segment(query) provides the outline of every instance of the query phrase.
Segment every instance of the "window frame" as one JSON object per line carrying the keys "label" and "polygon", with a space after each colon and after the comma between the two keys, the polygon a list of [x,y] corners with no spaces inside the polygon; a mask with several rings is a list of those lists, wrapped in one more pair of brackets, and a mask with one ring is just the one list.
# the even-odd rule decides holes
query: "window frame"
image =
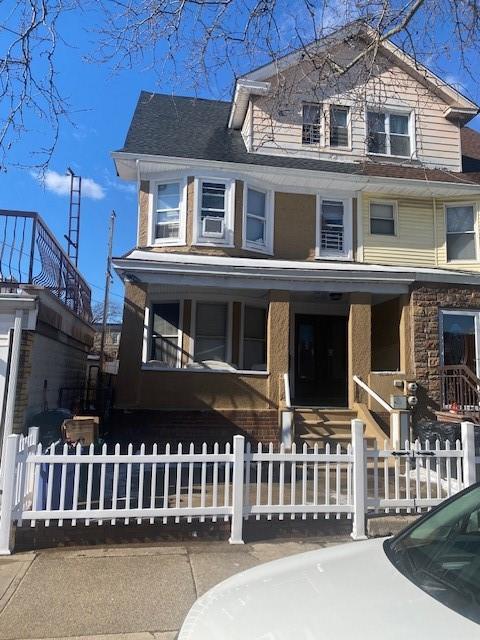
{"label": "window frame", "polygon": [[[353,261],[353,199],[351,195],[341,194],[329,194],[325,192],[316,193],[316,238],[315,259],[323,259],[345,261]],[[341,252],[321,248],[321,238],[322,206],[323,201],[343,202],[343,207],[344,237],[343,239],[345,249]]]}
{"label": "window frame", "polygon": [[[145,307],[144,318],[144,329],[142,355],[142,364],[154,366],[156,368],[164,370],[174,370],[182,368],[183,334],[184,309],[184,298],[151,299]],[[165,364],[158,360],[153,360],[151,356],[152,350],[154,306],[162,304],[179,304],[179,309],[178,345],[177,360],[175,367]]]}
{"label": "window frame", "polygon": [[[176,175],[160,179],[150,180],[149,192],[150,198],[149,208],[148,235],[148,246],[184,246],[186,243],[186,215],[187,193],[187,177]],[[158,186],[164,184],[174,184],[179,183],[179,231],[178,238],[163,238],[155,238],[158,191]]]}
{"label": "window frame", "polygon": [[[369,200],[369,222],[368,233],[370,236],[390,238],[398,237],[398,202],[394,200],[374,199]],[[394,234],[385,234],[374,232],[372,232],[371,222],[372,220],[372,204],[389,205],[393,207],[393,218]],[[390,220],[390,218],[373,218],[380,220]]]}
{"label": "window frame", "polygon": [[227,364],[231,364],[232,358],[232,336],[233,308],[233,299],[226,300],[213,296],[206,298],[203,297],[192,299],[190,347],[190,356],[189,363],[197,363],[195,356],[195,346],[197,339],[197,308],[198,304],[224,304],[227,306],[226,333],[225,339],[226,343],[225,354],[225,358],[224,362]]}
{"label": "window frame", "polygon": [[[388,158],[409,159],[416,159],[417,155],[416,142],[416,120],[414,108],[402,106],[396,106],[381,108],[371,105],[367,105],[365,109],[365,149],[366,155],[376,156]],[[390,115],[408,116],[408,136],[410,144],[410,155],[397,155],[390,152],[391,148],[390,131]],[[385,153],[370,151],[369,146],[369,131],[368,114],[372,113],[385,115],[385,139],[386,149]],[[395,135],[403,135],[401,134],[392,134]]]}
{"label": "window frame", "polygon": [[[239,354],[239,363],[244,371],[251,371],[255,373],[264,373],[268,372],[268,321],[269,305],[266,303],[258,303],[250,301],[242,301],[241,306],[241,318]],[[265,369],[259,370],[249,369],[245,369],[244,351],[245,335],[245,311],[246,307],[261,309],[265,311]]]}
{"label": "window frame", "polygon": [[[444,218],[445,240],[445,260],[446,264],[453,264],[457,263],[474,264],[478,262],[480,253],[479,234],[478,212],[478,208],[476,203],[472,201],[466,202],[452,202],[444,203]],[[473,230],[470,232],[461,232],[464,234],[466,233],[474,235],[475,254],[475,258],[463,259],[458,259],[448,260],[448,235],[452,234],[455,235],[461,235],[460,233],[452,232],[448,232],[447,228],[448,216],[448,209],[457,207],[471,207],[473,214]]]}
{"label": "window frame", "polygon": [[[196,175],[194,179],[194,212],[193,235],[192,244],[202,246],[222,246],[234,248],[234,226],[235,204],[235,178],[229,178],[206,175]],[[224,233],[224,237],[203,236],[201,224],[202,196],[202,187],[204,183],[215,183],[225,185],[225,198]]]}
{"label": "window frame", "polygon": [[[352,148],[352,130],[351,106],[342,104],[334,103],[330,103],[328,110],[328,145],[332,152],[341,151],[350,151]],[[346,125],[348,140],[347,145],[332,145],[331,139],[332,133],[332,110],[334,109],[347,110],[347,125]]]}
{"label": "window frame", "polygon": [[[242,223],[242,249],[272,255],[273,251],[274,208],[275,193],[273,190],[260,186],[254,182],[245,180],[243,190]],[[248,193],[249,189],[265,194],[265,242],[263,245],[252,241],[247,240],[247,229],[248,217],[251,216],[258,219],[254,214],[249,214],[247,209]]]}
{"label": "window frame", "polygon": [[[303,101],[301,105],[301,145],[308,148],[325,146],[323,144],[323,138],[325,126],[324,108],[324,104],[317,102]],[[310,123],[305,124],[304,119],[304,107],[318,107],[319,111],[319,120],[318,124]],[[318,142],[306,142],[304,139],[304,126],[309,126],[311,127],[318,126]]]}

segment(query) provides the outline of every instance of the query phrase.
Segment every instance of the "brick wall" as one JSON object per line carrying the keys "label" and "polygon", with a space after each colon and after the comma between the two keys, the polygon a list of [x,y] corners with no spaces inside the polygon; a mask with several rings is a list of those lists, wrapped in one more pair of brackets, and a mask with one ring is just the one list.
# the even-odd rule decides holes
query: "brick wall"
{"label": "brick wall", "polygon": [[278,442],[280,435],[278,423],[278,414],[276,410],[257,411],[253,410],[157,411],[142,411],[117,411],[113,423],[116,427],[116,433],[111,435],[123,441],[142,442],[149,443],[153,442],[174,444],[179,442],[184,443],[194,442],[199,444],[205,442],[210,445],[215,442],[222,443],[231,442],[234,435],[239,434],[243,435],[252,443]]}
{"label": "brick wall", "polygon": [[410,302],[411,306],[412,337],[414,373],[419,386],[419,404],[415,413],[417,417],[430,416],[440,408],[440,380],[439,376],[440,356],[440,340],[439,321],[441,309],[448,309],[480,310],[480,287],[457,287],[441,285],[430,285],[426,286],[419,284],[413,288]]}

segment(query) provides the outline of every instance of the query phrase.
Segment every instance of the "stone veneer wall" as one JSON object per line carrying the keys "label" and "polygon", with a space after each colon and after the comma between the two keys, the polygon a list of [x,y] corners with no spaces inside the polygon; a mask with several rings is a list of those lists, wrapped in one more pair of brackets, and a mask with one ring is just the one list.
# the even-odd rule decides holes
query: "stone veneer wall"
{"label": "stone veneer wall", "polygon": [[439,375],[440,357],[440,337],[439,324],[440,310],[448,309],[480,310],[480,287],[459,287],[443,285],[423,285],[419,283],[413,287],[410,299],[414,374],[419,386],[419,403],[415,412],[416,418],[427,417],[432,417],[434,411],[440,409],[440,379]]}

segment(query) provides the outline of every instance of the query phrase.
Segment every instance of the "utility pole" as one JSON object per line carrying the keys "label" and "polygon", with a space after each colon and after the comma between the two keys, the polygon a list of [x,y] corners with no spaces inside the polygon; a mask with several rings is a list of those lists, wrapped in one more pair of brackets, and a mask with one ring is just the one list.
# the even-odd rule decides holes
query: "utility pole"
{"label": "utility pole", "polygon": [[109,297],[110,285],[112,281],[112,273],[111,269],[112,257],[112,250],[114,229],[116,214],[113,209],[110,217],[108,250],[104,299],[103,312],[103,317],[100,348],[99,367],[99,382],[101,382],[104,362],[104,356],[106,332],[106,327],[108,318],[109,304]]}

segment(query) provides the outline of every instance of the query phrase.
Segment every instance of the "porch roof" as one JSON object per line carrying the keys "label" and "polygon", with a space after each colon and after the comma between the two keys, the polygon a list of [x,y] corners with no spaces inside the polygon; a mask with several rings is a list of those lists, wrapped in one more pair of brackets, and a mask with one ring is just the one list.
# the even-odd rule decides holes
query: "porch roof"
{"label": "porch roof", "polygon": [[126,255],[113,260],[114,268],[123,280],[147,283],[158,283],[175,285],[257,290],[266,289],[310,291],[350,292],[355,291],[382,293],[406,293],[410,285],[416,282],[480,286],[480,274],[436,268],[414,268],[336,261],[319,261],[315,262],[225,257],[172,253],[163,253],[135,249]]}

